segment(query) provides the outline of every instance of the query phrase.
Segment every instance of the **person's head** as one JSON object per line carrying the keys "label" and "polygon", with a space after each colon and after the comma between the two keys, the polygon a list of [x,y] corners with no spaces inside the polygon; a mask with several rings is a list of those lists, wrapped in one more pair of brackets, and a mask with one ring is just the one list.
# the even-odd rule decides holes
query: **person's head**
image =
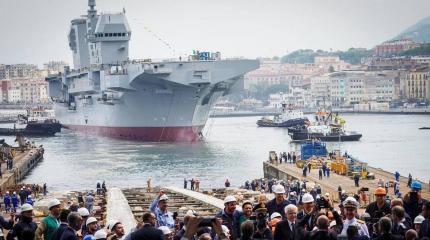
{"label": "person's head", "polygon": [[163,194],[159,199],[158,206],[159,209],[163,212],[167,211],[168,203],[168,199],[167,195]]}
{"label": "person's head", "polygon": [[355,217],[357,213],[358,203],[356,199],[352,197],[347,197],[343,203],[344,210],[344,214],[346,218],[350,220],[354,218],[356,218]]}
{"label": "person's head", "polygon": [[67,223],[67,217],[68,215],[71,211],[67,209],[62,209],[60,213],[60,214],[59,218],[60,222]]}
{"label": "person's head", "polygon": [[422,214],[424,218],[429,219],[430,217],[430,203],[428,200],[423,206],[422,210]]}
{"label": "person's head", "polygon": [[81,228],[83,220],[80,214],[76,212],[70,212],[67,218],[68,225],[72,228],[77,231]]}
{"label": "person's head", "polygon": [[382,217],[378,222],[379,231],[381,234],[388,233],[389,233],[392,227],[392,223],[390,219],[387,217]]}
{"label": "person's head", "polygon": [[94,234],[98,227],[97,226],[97,219],[94,217],[89,217],[86,221],[86,228],[87,226],[88,232],[89,232],[93,234]]}
{"label": "person's head", "polygon": [[312,195],[308,193],[305,193],[302,198],[303,208],[306,213],[311,213],[314,208],[314,199]]}
{"label": "person's head", "polygon": [[327,216],[323,215],[320,215],[317,219],[316,225],[319,230],[328,230],[330,222]]}
{"label": "person's head", "polygon": [[376,202],[379,204],[383,204],[385,200],[386,192],[385,188],[379,187],[375,190],[375,194]]}
{"label": "person's head", "polygon": [[240,229],[241,227],[241,232],[242,236],[246,239],[251,239],[252,236],[254,232],[254,224],[253,222],[248,220],[242,223]]}
{"label": "person's head", "polygon": [[418,232],[420,232],[421,227],[422,223],[425,219],[423,216],[419,215],[416,218],[415,216],[414,223],[414,229]]}
{"label": "person's head", "polygon": [[50,212],[50,214],[56,218],[58,218],[60,216],[61,208],[61,202],[57,199],[53,199],[48,202],[48,208]]}
{"label": "person's head", "polygon": [[400,206],[396,206],[392,208],[391,213],[392,218],[395,223],[398,223],[399,222],[404,218],[405,212],[403,208],[403,207]]}
{"label": "person's head", "polygon": [[242,206],[242,210],[244,214],[246,217],[250,217],[252,215],[252,211],[253,207],[251,202],[247,201],[243,203]]}
{"label": "person's head", "polygon": [[294,204],[290,204],[286,206],[284,210],[286,218],[290,221],[292,222],[296,221],[297,218],[297,214],[298,210],[297,206],[293,205]]}
{"label": "person's head", "polygon": [[147,212],[143,214],[142,219],[142,220],[144,224],[149,224],[153,226],[157,225],[156,224],[156,220],[157,222],[156,216],[151,212]]}
{"label": "person's head", "polygon": [[84,208],[86,207],[80,207],[77,212],[79,215],[80,213],[80,215],[85,222],[88,217],[89,215],[89,213],[88,209]]}
{"label": "person's head", "polygon": [[403,207],[403,200],[400,198],[396,198],[392,199],[390,204],[390,208],[392,208],[396,206],[400,206]]}
{"label": "person's head", "polygon": [[277,184],[272,187],[273,192],[275,195],[276,201],[280,202],[284,200],[285,188],[281,184]]}
{"label": "person's head", "polygon": [[94,234],[94,239],[97,240],[106,240],[107,238],[107,234],[105,230],[101,229],[97,231]]}
{"label": "person's head", "polygon": [[414,193],[417,197],[416,201],[417,199],[418,201],[421,197],[421,192],[422,186],[421,182],[420,182],[416,180],[414,181],[413,181],[410,187],[411,189],[409,195],[411,200],[414,200],[411,197]]}
{"label": "person's head", "polygon": [[409,229],[405,234],[405,240],[414,240],[418,239],[418,233],[413,229]]}
{"label": "person's head", "polygon": [[230,196],[227,196],[224,200],[225,212],[229,214],[232,214],[236,209],[237,200],[236,199],[234,196],[228,195]]}
{"label": "person's head", "polygon": [[33,207],[29,204],[23,204],[21,207],[21,215],[23,218],[30,219],[33,217]]}
{"label": "person's head", "polygon": [[123,224],[120,222],[116,222],[116,224],[115,222],[111,228],[111,231],[117,236],[119,237],[117,238],[120,238],[125,235],[124,228]]}
{"label": "person's head", "polygon": [[267,199],[266,195],[264,194],[260,194],[258,200],[259,203],[266,203]]}
{"label": "person's head", "polygon": [[212,238],[210,234],[211,233],[204,233],[200,235],[198,239],[201,240],[212,240]]}
{"label": "person's head", "polygon": [[352,239],[357,236],[358,236],[358,230],[357,226],[353,225],[349,225],[346,232],[347,234],[348,239]]}

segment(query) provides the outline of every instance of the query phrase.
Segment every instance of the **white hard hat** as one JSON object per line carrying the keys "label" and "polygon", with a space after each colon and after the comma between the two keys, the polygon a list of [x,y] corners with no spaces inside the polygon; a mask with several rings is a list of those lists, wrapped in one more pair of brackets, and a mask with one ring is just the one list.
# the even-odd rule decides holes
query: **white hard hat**
{"label": "white hard hat", "polygon": [[89,216],[89,212],[86,208],[82,207],[77,210],[79,211],[77,211],[80,216],[84,217]]}
{"label": "white hard hat", "polygon": [[9,191],[6,191],[6,194],[9,194]]}
{"label": "white hard hat", "polygon": [[86,225],[88,225],[92,223],[97,222],[97,219],[94,217],[89,217],[86,221]]}
{"label": "white hard hat", "polygon": [[272,187],[272,191],[276,194],[283,194],[285,193],[285,189],[282,185],[278,184],[279,185],[275,185]]}
{"label": "white hard hat", "polygon": [[99,239],[105,239],[107,238],[107,234],[105,230],[101,229],[101,230],[96,231],[94,235],[94,237],[96,240]]}
{"label": "white hard hat", "polygon": [[221,225],[223,233],[227,235],[231,234],[230,233],[230,231],[227,226],[223,225]]}
{"label": "white hard hat", "polygon": [[237,201],[235,197],[231,195],[227,196],[226,196],[224,200],[224,203],[235,202]]}
{"label": "white hard hat", "polygon": [[305,193],[302,198],[302,202],[305,203],[309,203],[314,202],[314,199],[312,195],[308,193]]}
{"label": "white hard hat", "polygon": [[166,235],[171,233],[172,231],[166,226],[159,226],[161,227],[157,228],[163,232],[163,235]]}
{"label": "white hard hat", "polygon": [[159,199],[159,201],[168,200],[168,196],[165,194],[163,194]]}
{"label": "white hard hat", "polygon": [[111,220],[108,222],[107,229],[111,231],[112,231],[113,228],[116,224],[121,223],[117,220]]}
{"label": "white hard hat", "polygon": [[198,216],[198,213],[194,210],[191,209],[187,211],[185,215],[186,216],[194,216],[192,217],[197,216]]}
{"label": "white hard hat", "polygon": [[61,205],[61,202],[57,199],[51,199],[48,203],[48,209],[50,209],[55,206],[60,205]]}
{"label": "white hard hat", "polygon": [[281,214],[277,213],[279,212],[276,212],[272,213],[272,215],[270,217],[271,220],[278,217],[282,217]]}
{"label": "white hard hat", "polygon": [[422,224],[422,222],[426,219],[421,215],[417,215],[419,216],[415,217],[414,222],[414,224]]}
{"label": "white hard hat", "polygon": [[24,203],[21,207],[21,210],[22,212],[29,211],[33,210],[33,206],[27,203],[25,205]]}

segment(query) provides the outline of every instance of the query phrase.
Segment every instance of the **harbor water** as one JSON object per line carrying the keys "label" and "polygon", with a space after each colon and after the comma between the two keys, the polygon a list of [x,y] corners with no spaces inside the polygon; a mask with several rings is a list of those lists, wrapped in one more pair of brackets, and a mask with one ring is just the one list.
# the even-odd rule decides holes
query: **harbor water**
{"label": "harbor water", "polygon": [[[182,186],[184,178],[199,178],[202,188],[223,186],[227,177],[234,186],[238,186],[248,179],[259,178],[263,176],[262,162],[267,159],[269,151],[284,151],[299,150],[299,145],[291,143],[286,129],[257,127],[256,122],[260,117],[239,117],[235,118],[209,118],[204,131],[205,141],[193,143],[146,143],[108,138],[64,129],[54,137],[38,138],[29,138],[45,148],[45,159],[26,177],[25,182],[42,184],[46,182],[50,190],[85,189],[95,188],[97,181],[105,180],[108,186],[129,187],[145,186],[148,178],[152,177],[152,185],[175,186]],[[342,116],[347,122],[347,130],[354,130],[364,134],[359,142],[328,143],[329,150],[340,149],[374,167],[378,167],[391,171],[397,171],[406,176],[410,173],[421,180],[428,182],[430,174],[430,130],[418,130],[421,127],[430,125],[430,116],[418,115],[384,115],[346,114]],[[4,137],[10,143],[14,141],[14,137]]]}

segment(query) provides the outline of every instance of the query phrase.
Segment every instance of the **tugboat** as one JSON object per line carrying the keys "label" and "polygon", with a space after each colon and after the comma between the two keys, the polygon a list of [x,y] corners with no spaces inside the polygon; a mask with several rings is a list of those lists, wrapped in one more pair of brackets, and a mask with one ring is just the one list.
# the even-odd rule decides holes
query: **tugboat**
{"label": "tugboat", "polygon": [[[61,125],[58,121],[51,117],[48,111],[44,109],[34,109],[27,111],[27,115],[21,115],[23,114],[18,115],[18,124],[14,124],[14,128],[0,128],[0,135],[14,135],[21,134],[27,136],[54,136],[56,132],[61,132]],[[25,127],[16,127],[19,126],[25,125]]]}
{"label": "tugboat", "polygon": [[282,104],[282,114],[274,116],[273,119],[271,119],[264,117],[257,121],[257,125],[260,127],[281,127],[286,128],[298,126],[303,126],[308,122],[308,118],[304,117],[303,112],[297,109],[294,109],[290,106],[288,109],[286,103]]}
{"label": "tugboat", "polygon": [[331,142],[338,141],[359,141],[362,136],[362,134],[352,131],[345,131],[344,128],[345,120],[339,117],[339,115],[334,116],[334,122],[328,123],[329,120],[333,120],[333,113],[319,112],[316,115],[317,125],[309,126],[292,127],[288,128],[288,133],[293,141],[299,141],[317,139],[321,141]]}

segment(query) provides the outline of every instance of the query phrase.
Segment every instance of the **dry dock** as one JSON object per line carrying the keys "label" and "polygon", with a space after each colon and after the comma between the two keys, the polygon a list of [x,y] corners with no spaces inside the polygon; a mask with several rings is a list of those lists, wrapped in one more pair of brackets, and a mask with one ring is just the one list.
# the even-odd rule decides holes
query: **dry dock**
{"label": "dry dock", "polygon": [[[377,183],[378,179],[382,179],[385,182],[394,180],[394,174],[377,168],[368,167],[368,171],[375,174],[375,180],[360,180],[359,187],[355,187],[354,181],[351,177],[337,174],[332,172],[329,178],[325,177],[321,180],[319,180],[318,169],[312,169],[310,173],[308,173],[306,178],[302,176],[302,169],[291,163],[273,164],[266,162],[263,163],[264,174],[265,178],[275,178],[281,180],[291,180],[295,179],[306,180],[312,183],[313,182],[320,185],[324,193],[329,192],[333,200],[338,200],[338,195],[337,191],[339,184],[348,193],[357,193],[360,188],[364,187],[368,187],[370,191],[368,193],[370,202],[374,197],[373,192],[377,187]],[[400,191],[403,195],[409,191],[407,184],[408,179],[402,176],[400,179]],[[423,188],[422,193],[423,198],[430,199],[429,184],[425,183],[422,183]],[[388,192],[391,196],[394,194],[392,186],[390,187]]]}

